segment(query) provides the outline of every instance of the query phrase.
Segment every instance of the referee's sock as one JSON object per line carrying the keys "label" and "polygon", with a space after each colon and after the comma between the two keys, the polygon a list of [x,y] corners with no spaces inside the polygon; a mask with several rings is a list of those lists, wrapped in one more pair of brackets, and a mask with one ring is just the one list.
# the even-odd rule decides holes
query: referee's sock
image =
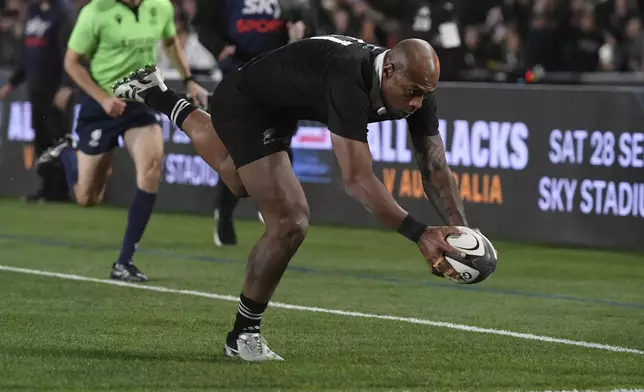
{"label": "referee's sock", "polygon": [[166,91],[150,91],[145,99],[147,105],[167,115],[173,123],[175,123],[180,128],[190,113],[197,109],[197,107],[178,95],[171,89],[167,89]]}
{"label": "referee's sock", "polygon": [[121,252],[117,261],[121,264],[127,264],[131,263],[133,255],[142,237],[152,213],[156,199],[156,193],[149,193],[137,188],[135,196],[129,209],[127,225],[122,244]]}
{"label": "referee's sock", "polygon": [[78,162],[76,152],[73,147],[65,147],[61,152],[59,156],[60,157],[60,161],[64,169],[66,178],[70,192],[73,192],[74,187],[78,180]]}

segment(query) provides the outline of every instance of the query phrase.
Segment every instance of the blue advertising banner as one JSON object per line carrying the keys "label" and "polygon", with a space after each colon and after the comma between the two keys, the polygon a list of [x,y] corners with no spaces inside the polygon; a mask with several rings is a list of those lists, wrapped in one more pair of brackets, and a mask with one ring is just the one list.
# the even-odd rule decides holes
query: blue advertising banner
{"label": "blue advertising banner", "polygon": [[[644,153],[644,90],[632,88],[522,86],[444,83],[438,90],[440,130],[469,221],[491,237],[533,242],[632,249],[644,249]],[[346,194],[332,150],[329,132],[323,124],[302,122],[292,142],[295,172],[302,183],[311,207],[313,224],[320,223],[381,227],[378,221]],[[166,153],[156,210],[212,214],[214,193],[212,189],[219,180],[218,176],[195,152],[186,135],[162,116]],[[405,120],[370,124],[368,138],[373,158],[374,172],[403,207],[432,224],[442,224],[424,194],[421,176],[414,161]],[[34,137],[30,122],[30,105],[19,90],[3,106],[0,115],[0,196],[19,196],[34,190],[33,153],[30,144]],[[105,203],[128,206],[135,188],[133,166],[125,151],[119,148],[115,155]],[[243,201],[238,212],[239,216],[253,218],[257,215],[252,202]]]}

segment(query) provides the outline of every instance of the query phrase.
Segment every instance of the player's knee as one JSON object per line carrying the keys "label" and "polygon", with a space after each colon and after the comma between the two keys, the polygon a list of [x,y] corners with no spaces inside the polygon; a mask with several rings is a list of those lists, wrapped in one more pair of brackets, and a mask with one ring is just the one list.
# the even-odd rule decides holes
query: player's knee
{"label": "player's knee", "polygon": [[302,242],[308,233],[309,226],[310,212],[308,207],[305,203],[302,205],[298,205],[284,206],[281,213],[272,225],[267,223],[268,234],[277,237],[281,240],[284,240],[294,244],[298,244]]}
{"label": "player's knee", "polygon": [[292,244],[301,243],[305,238],[308,232],[309,224],[309,217],[303,214],[292,214],[281,219],[280,224],[280,237]]}
{"label": "player's knee", "polygon": [[139,188],[145,191],[152,192],[156,192],[160,181],[161,171],[161,166],[162,156],[149,158],[144,164],[137,168],[137,180]]}

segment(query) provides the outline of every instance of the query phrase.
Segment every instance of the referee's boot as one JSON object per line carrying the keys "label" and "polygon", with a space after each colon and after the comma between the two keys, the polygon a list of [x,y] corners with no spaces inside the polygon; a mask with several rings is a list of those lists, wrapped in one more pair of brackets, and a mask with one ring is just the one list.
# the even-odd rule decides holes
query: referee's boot
{"label": "referee's boot", "polygon": [[126,264],[115,262],[112,267],[110,275],[110,279],[132,282],[145,282],[149,280],[149,278],[137,268],[134,264],[130,263]]}
{"label": "referee's boot", "polygon": [[149,93],[154,91],[161,92],[168,90],[168,87],[165,85],[163,75],[156,65],[149,64],[144,67],[132,72],[127,76],[113,85],[114,96],[123,99],[132,101],[133,99],[144,104],[146,98]]}
{"label": "referee's boot", "polygon": [[226,356],[252,362],[261,361],[283,361],[284,359],[270,349],[265,339],[258,333],[242,333],[235,339],[230,333],[224,347],[224,353]]}
{"label": "referee's boot", "polygon": [[56,144],[49,148],[44,151],[36,160],[35,164],[37,172],[42,176],[49,166],[55,163],[58,159],[65,148],[70,147],[76,149],[76,143],[71,135],[67,134],[60,139]]}

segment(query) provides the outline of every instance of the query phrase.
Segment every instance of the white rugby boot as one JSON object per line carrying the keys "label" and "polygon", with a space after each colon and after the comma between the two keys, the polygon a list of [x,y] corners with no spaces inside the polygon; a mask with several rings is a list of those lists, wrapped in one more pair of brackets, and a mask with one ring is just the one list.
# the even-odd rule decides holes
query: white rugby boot
{"label": "white rugby boot", "polygon": [[49,163],[58,159],[63,150],[69,147],[76,150],[76,143],[72,137],[72,136],[68,134],[59,139],[55,145],[45,150],[36,160],[35,164],[37,170],[43,165]]}
{"label": "white rugby boot", "polygon": [[136,101],[144,103],[147,95],[153,91],[164,92],[169,88],[165,85],[163,75],[156,65],[149,64],[144,67],[130,73],[130,74],[113,85],[113,95],[124,100]]}
{"label": "white rugby boot", "polygon": [[283,361],[284,359],[270,349],[265,339],[258,333],[241,333],[236,341],[237,348],[233,347],[227,342],[224,347],[224,352],[227,356],[240,359],[246,361]]}

